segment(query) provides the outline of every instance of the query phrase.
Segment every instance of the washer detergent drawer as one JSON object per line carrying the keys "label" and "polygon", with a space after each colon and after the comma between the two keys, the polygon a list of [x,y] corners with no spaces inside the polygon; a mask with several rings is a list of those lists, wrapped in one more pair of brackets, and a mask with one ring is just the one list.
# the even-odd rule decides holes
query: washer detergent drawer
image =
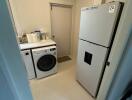
{"label": "washer detergent drawer", "polygon": [[79,42],[77,64],[77,79],[84,87],[91,95],[95,97],[97,93],[98,85],[99,84],[102,72],[102,71],[104,67],[107,51],[108,49],[104,47],[99,46],[91,43],[80,40]]}
{"label": "washer detergent drawer", "polygon": [[35,73],[33,65],[33,63],[30,50],[23,50],[25,51],[21,51],[21,54],[23,58],[23,60],[25,64],[28,76],[28,79],[32,79],[35,78]]}

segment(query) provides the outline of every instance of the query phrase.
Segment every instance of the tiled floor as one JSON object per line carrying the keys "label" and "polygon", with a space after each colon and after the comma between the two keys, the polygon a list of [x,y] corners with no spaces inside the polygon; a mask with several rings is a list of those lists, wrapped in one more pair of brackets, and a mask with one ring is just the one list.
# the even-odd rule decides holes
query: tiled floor
{"label": "tiled floor", "polygon": [[58,73],[49,77],[38,80],[31,80],[30,83],[32,92],[34,99],[35,100],[93,100],[93,99],[78,83],[77,81],[76,83],[75,76],[75,64],[71,61],[66,61],[68,62],[60,63],[58,66]]}

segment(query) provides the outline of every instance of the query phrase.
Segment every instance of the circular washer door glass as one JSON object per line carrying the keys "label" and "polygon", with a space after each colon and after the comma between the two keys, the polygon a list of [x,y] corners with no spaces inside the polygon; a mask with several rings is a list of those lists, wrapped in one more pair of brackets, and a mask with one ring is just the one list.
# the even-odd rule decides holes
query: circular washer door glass
{"label": "circular washer door glass", "polygon": [[46,55],[42,56],[39,60],[38,59],[37,66],[40,71],[48,71],[55,67],[56,63],[56,59],[55,56],[51,55]]}

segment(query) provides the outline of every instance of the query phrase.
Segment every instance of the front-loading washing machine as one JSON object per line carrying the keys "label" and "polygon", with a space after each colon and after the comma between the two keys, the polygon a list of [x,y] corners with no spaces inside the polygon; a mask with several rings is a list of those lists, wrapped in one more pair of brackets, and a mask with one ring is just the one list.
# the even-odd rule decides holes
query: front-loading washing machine
{"label": "front-loading washing machine", "polygon": [[35,49],[32,49],[32,52],[34,63],[36,73],[36,77],[39,79],[40,78],[46,77],[53,74],[57,73],[57,51],[56,46],[50,46],[48,47],[39,48]]}

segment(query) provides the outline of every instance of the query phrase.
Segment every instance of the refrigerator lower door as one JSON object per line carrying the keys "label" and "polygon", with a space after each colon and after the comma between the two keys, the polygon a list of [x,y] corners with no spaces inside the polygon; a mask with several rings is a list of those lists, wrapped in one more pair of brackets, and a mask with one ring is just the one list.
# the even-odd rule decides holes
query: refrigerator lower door
{"label": "refrigerator lower door", "polygon": [[91,43],[80,40],[79,43],[78,57],[77,62],[77,79],[82,86],[94,97],[96,97],[97,92],[99,85],[98,87],[102,73],[103,68],[104,70],[104,65],[106,57],[106,56],[108,49],[104,47],[99,46]]}

